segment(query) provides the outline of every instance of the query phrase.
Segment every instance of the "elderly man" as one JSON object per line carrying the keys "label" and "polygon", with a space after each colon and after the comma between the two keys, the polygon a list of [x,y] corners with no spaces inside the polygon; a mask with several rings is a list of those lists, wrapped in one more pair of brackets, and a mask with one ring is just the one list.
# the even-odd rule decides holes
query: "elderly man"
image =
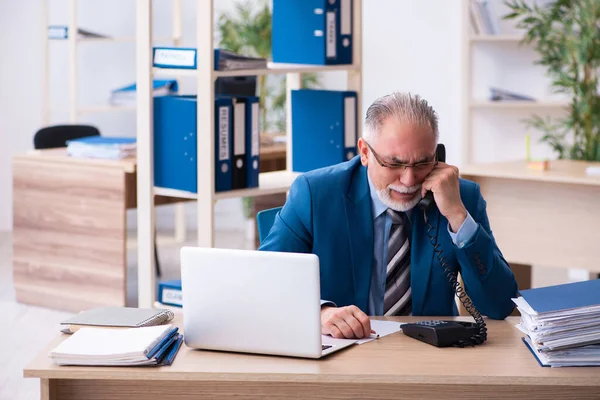
{"label": "elderly man", "polygon": [[349,161],[301,175],[292,186],[286,203],[259,250],[314,253],[319,256],[322,306],[321,313],[322,332],[336,337],[357,338],[368,336],[371,332],[368,316],[393,315],[458,315],[454,292],[433,250],[424,219],[424,211],[416,206],[427,191],[432,191],[435,203],[426,213],[443,256],[452,270],[461,273],[467,294],[481,313],[495,319],[503,319],[514,310],[511,298],[517,294],[517,285],[513,274],[495,242],[486,213],[486,204],[476,183],[460,179],[457,168],[436,160],[435,156],[438,139],[438,118],[432,107],[421,97],[405,93],[394,93],[377,99],[367,110],[364,135],[357,141],[360,155]]}

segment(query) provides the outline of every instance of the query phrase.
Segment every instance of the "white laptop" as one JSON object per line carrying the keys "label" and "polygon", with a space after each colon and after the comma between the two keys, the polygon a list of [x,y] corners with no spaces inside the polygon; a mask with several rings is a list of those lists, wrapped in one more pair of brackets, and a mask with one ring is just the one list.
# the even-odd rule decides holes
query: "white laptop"
{"label": "white laptop", "polygon": [[306,254],[192,247],[182,247],[181,252],[181,268],[184,326],[184,339],[187,346],[191,348],[312,358],[318,358],[354,344],[354,340],[338,339],[321,335],[320,314],[320,301],[319,258],[313,254]]}

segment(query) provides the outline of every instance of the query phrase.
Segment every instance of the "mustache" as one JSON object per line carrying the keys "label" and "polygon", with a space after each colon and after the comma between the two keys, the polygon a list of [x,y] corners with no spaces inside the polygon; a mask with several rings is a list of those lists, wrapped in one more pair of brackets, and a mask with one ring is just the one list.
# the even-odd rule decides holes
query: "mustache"
{"label": "mustache", "polygon": [[390,183],[387,187],[388,190],[392,190],[405,194],[411,194],[416,192],[420,190],[421,188],[421,184],[416,185],[409,187],[402,186],[391,184]]}

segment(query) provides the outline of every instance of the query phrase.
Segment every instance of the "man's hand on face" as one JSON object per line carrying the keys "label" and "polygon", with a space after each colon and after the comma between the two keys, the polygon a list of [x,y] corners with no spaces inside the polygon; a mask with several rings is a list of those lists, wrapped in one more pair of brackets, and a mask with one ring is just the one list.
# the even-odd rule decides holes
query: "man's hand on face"
{"label": "man's hand on face", "polygon": [[335,338],[345,338],[350,339],[355,338],[359,339],[369,337],[372,332],[370,324],[370,320],[368,316],[356,306],[352,305],[353,306],[339,307],[340,308],[325,306],[321,308],[321,320],[322,334],[328,334]]}
{"label": "man's hand on face", "polygon": [[467,212],[460,196],[459,181],[459,170],[455,167],[442,162],[439,162],[429,175],[425,179],[422,184],[422,195],[424,196],[427,191],[432,191],[434,195],[434,199],[441,214],[447,218],[450,224],[450,229],[456,233],[466,218]]}

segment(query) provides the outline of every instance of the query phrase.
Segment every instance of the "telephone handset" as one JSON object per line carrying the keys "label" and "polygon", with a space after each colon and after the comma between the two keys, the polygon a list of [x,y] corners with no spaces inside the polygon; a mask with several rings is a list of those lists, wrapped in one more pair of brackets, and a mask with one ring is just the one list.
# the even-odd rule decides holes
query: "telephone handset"
{"label": "telephone handset", "polygon": [[[457,273],[452,270],[445,259],[437,241],[436,229],[431,224],[428,219],[428,211],[435,203],[433,193],[429,190],[418,205],[423,211],[424,219],[427,226],[427,233],[437,258],[447,278],[455,293],[465,308],[474,319],[475,323],[456,321],[446,321],[440,320],[422,321],[400,325],[406,335],[439,347],[454,346],[460,347],[484,343],[487,338],[487,330],[485,322],[457,279]],[[446,153],[444,144],[438,144],[436,150],[436,161],[445,162],[446,158]]]}
{"label": "telephone handset", "polygon": [[[428,191],[424,197],[419,201],[418,205],[424,212],[432,206],[434,202],[433,192]],[[437,144],[436,153],[436,158],[435,156],[436,161],[441,162],[446,162],[446,155],[445,146],[442,144]]]}

